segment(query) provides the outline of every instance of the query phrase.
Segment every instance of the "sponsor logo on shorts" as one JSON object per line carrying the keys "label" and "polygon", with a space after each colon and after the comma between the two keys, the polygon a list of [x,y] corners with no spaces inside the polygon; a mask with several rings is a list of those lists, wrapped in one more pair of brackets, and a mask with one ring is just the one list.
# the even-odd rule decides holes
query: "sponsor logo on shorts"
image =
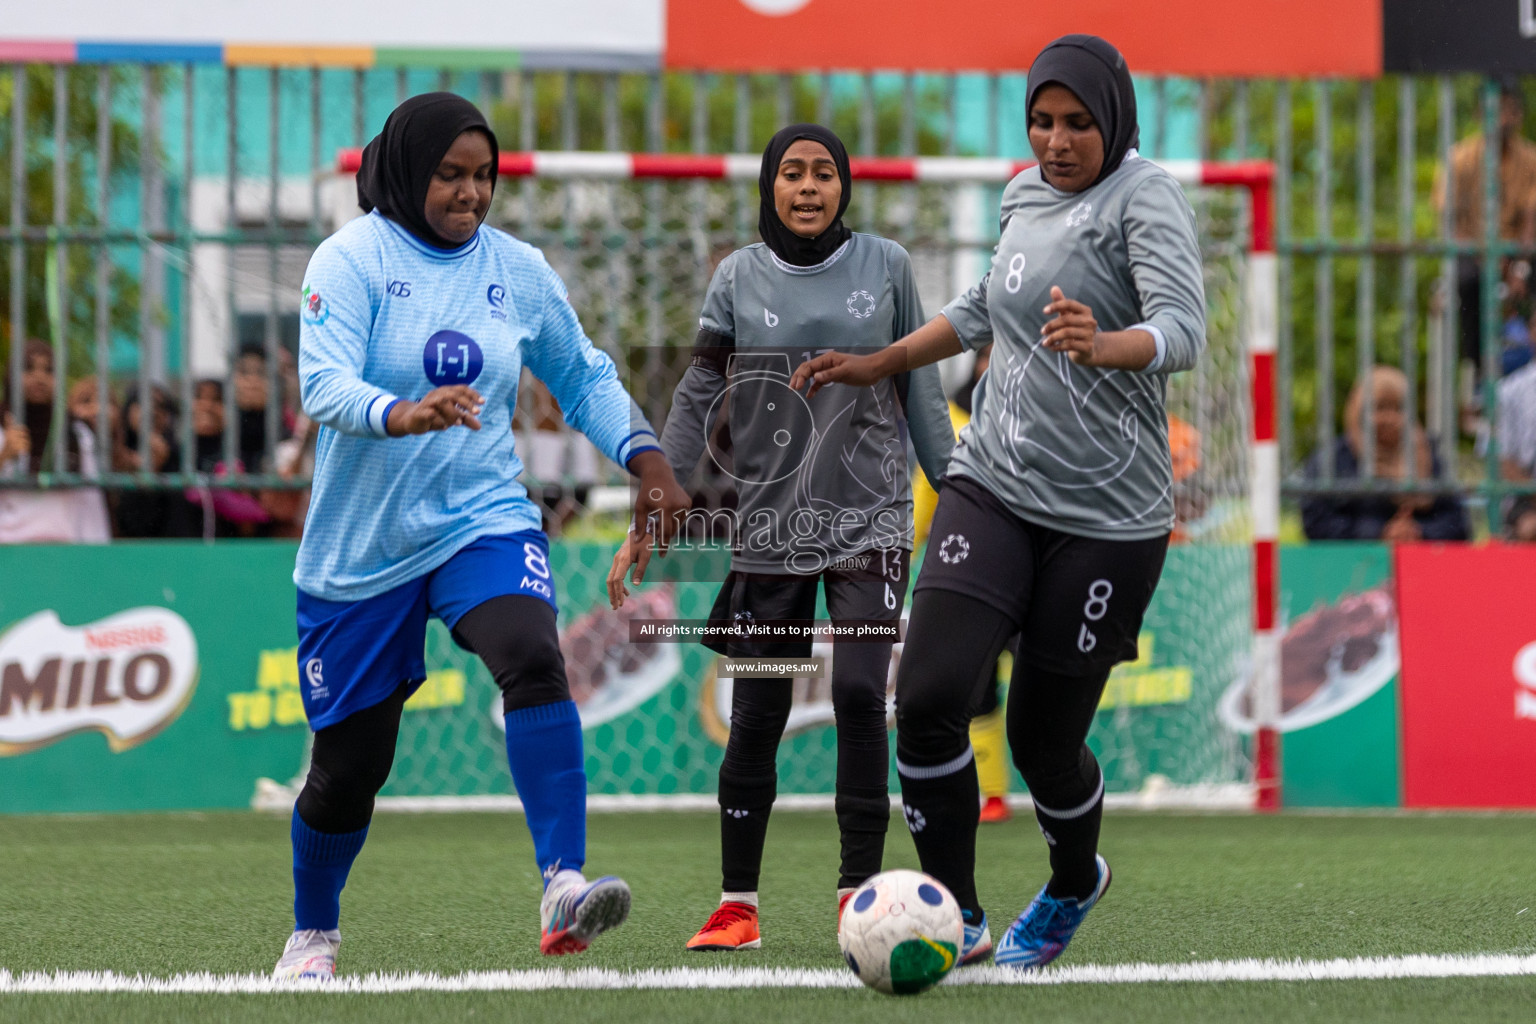
{"label": "sponsor logo on shorts", "polygon": [[970,550],[970,545],[967,539],[962,535],[953,533],[946,536],[939,549],[939,558],[946,564],[954,565],[963,561],[968,557]]}
{"label": "sponsor logo on shorts", "polygon": [[779,317],[765,307],[764,310],[764,317],[766,325],[771,328],[776,327],[779,322]]}
{"label": "sponsor logo on shorts", "polygon": [[102,731],[113,751],[127,750],[150,739],[177,718],[190,700],[198,675],[198,650],[191,628],[180,616],[166,608],[146,606],[130,609],[82,626],[65,626],[52,609],[23,618],[0,635],[0,756],[25,753],[78,731]]}
{"label": "sponsor logo on shorts", "polygon": [[316,657],[309,660],[305,666],[305,676],[310,688],[310,700],[315,701],[327,699],[329,695],[328,689],[324,684],[322,658]]}

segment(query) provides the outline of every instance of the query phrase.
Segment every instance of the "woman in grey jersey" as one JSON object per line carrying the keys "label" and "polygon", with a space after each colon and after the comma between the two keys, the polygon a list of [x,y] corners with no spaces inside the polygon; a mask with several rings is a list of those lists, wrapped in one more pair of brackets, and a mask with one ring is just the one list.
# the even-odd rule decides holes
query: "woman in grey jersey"
{"label": "woman in grey jersey", "polygon": [[[838,909],[854,888],[880,870],[889,812],[886,686],[893,641],[905,595],[913,529],[906,449],[908,433],[925,472],[935,479],[945,471],[954,438],[936,366],[869,388],[831,388],[808,401],[788,388],[792,367],[818,353],[881,350],[923,323],[923,314],[907,252],[890,240],[850,231],[841,221],[850,197],[848,155],[837,135],[818,125],[796,124],[777,132],[764,152],[759,182],[761,242],[723,259],[706,293],[695,355],[675,394],[660,442],[679,480],[689,480],[705,451],[733,478],[738,495],[731,571],[716,601],[712,622],[743,627],[778,622],[798,631],[813,622],[820,582],[833,626],[857,630],[860,624],[879,624],[876,637],[835,635],[830,687],[838,738],[836,807],[843,846]],[[723,888],[720,906],[687,945],[696,951],[759,947],[757,892],[767,822],[776,794],[776,755],[793,703],[789,678],[734,678],[730,733],[719,776]],[[769,643],[747,637],[744,630],[711,648],[734,657],[808,657],[811,638]],[[636,544],[621,549],[608,579],[615,608],[627,593],[622,582]],[[710,443],[711,429],[724,407],[733,448],[728,456]]]}
{"label": "woman in grey jersey", "polygon": [[936,510],[897,683],[897,762],[906,814],[924,868],[951,887],[967,918],[963,961],[984,958],[992,943],[974,883],[977,782],[965,729],[978,692],[1007,637],[1021,633],[1007,712],[1010,748],[1030,790],[1049,849],[1051,879],[998,942],[997,962],[1019,967],[1039,966],[1057,957],[1110,882],[1109,865],[1096,853],[1103,798],[1103,776],[1085,741],[1111,667],[1135,656],[1139,625],[1159,577],[1174,516],[1165,402],[1167,374],[1193,367],[1204,347],[1204,296],[1194,214],[1174,178],[1138,156],[1135,94],[1123,56],[1102,38],[1072,34],[1047,45],[1028,71],[1029,139],[1039,164],[1015,176],[1001,198],[1002,235],[987,276],[933,320],[885,351],[858,357],[824,354],[797,368],[792,387],[867,384],[993,341],[992,364],[973,395],[974,418],[962,433]]}

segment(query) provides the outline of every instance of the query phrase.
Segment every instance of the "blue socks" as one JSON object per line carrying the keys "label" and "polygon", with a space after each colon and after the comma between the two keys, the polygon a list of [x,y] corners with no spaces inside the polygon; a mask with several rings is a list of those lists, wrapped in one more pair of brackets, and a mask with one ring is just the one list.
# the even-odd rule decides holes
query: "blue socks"
{"label": "blue socks", "polygon": [[296,930],[316,929],[333,930],[339,926],[339,897],[353,862],[365,841],[369,828],[347,833],[321,833],[311,828],[295,809],[292,816],[291,834],[295,891],[294,905]]}
{"label": "blue socks", "polygon": [[509,766],[534,844],[536,859],[547,884],[557,870],[582,869],[585,859],[586,817],[586,780],[580,719],[575,703],[568,700],[518,709],[504,715]]}

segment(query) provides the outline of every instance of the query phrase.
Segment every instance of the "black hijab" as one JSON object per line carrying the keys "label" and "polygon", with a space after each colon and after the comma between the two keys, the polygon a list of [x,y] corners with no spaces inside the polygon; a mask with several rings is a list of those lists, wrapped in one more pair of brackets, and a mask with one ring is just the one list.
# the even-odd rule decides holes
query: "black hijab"
{"label": "black hijab", "polygon": [[[772,137],[764,151],[759,180],[760,207],[759,234],[772,252],[785,262],[794,266],[807,267],[823,262],[851,237],[851,232],[841,221],[851,196],[851,175],[847,152],[841,140],[830,130],[817,124],[801,123],[784,127]],[[802,139],[814,141],[826,147],[836,167],[842,190],[835,217],[823,233],[813,238],[805,238],[792,231],[779,217],[774,200],[774,184],[780,163],[793,142]]]}
{"label": "black hijab", "polygon": [[1057,39],[1043,49],[1028,71],[1026,111],[1031,112],[1040,89],[1050,84],[1059,84],[1070,90],[1086,107],[1099,127],[1105,150],[1103,166],[1090,187],[1102,181],[1120,166],[1129,150],[1139,144],[1136,102],[1131,76],[1123,56],[1111,44],[1099,37],[1083,34],[1070,34]]}
{"label": "black hijab", "polygon": [[495,135],[478,109],[468,101],[453,93],[435,92],[414,96],[399,105],[389,116],[381,133],[368,143],[363,152],[357,179],[358,203],[365,213],[375,209],[427,244],[440,249],[451,250],[460,247],[434,231],[425,219],[424,206],[431,177],[456,138],[466,130],[477,129],[485,135],[491,147],[493,191],[499,151]]}

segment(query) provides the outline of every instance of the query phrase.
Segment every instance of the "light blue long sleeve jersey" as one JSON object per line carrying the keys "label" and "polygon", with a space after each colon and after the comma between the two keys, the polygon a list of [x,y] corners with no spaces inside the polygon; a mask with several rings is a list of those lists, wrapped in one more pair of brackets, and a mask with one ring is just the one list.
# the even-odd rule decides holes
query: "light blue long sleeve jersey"
{"label": "light blue long sleeve jersey", "polygon": [[[539,528],[542,516],[517,479],[523,468],[514,449],[511,421],[523,366],[548,386],[567,420],[621,467],[638,452],[659,447],[654,432],[618,379],[613,361],[586,338],[562,282],[538,250],[496,229],[482,226],[472,240],[452,251],[434,250],[376,212],[352,221],[320,245],[306,270],[301,319],[299,370],[304,412],[320,424],[311,503],[293,580],[307,594],[334,601],[356,601],[379,594],[433,570],[477,538]],[[384,428],[390,408],[401,399],[420,399],[434,387],[469,384],[486,399],[479,432],[461,426],[417,436],[388,437]]]}

